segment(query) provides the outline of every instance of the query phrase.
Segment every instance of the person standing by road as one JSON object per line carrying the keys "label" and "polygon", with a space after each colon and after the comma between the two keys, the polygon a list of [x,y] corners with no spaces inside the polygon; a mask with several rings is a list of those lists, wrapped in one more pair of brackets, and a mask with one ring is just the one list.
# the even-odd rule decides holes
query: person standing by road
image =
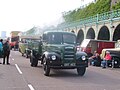
{"label": "person standing by road", "polygon": [[[3,54],[3,39],[0,39],[0,58],[2,58]],[[0,63],[1,65],[1,61]]]}
{"label": "person standing by road", "polygon": [[9,61],[10,50],[10,46],[8,40],[7,41],[6,40],[4,44],[3,42],[3,64],[5,64],[5,60],[7,57],[7,61],[6,64],[10,65],[8,64],[10,64]]}

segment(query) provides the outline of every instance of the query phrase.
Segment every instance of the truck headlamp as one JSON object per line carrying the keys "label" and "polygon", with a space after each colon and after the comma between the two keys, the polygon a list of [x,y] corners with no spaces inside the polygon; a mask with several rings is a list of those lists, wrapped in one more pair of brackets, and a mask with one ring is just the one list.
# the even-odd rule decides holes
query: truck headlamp
{"label": "truck headlamp", "polygon": [[84,56],[80,57],[83,59],[81,60],[86,60],[86,57]]}
{"label": "truck headlamp", "polygon": [[56,60],[56,56],[54,55],[52,55],[51,58],[52,60]]}

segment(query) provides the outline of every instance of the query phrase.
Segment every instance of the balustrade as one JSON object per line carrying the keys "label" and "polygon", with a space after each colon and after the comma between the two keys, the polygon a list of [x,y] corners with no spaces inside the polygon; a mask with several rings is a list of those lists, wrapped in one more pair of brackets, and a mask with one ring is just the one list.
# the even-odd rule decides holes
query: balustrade
{"label": "balustrade", "polygon": [[100,14],[97,14],[97,15],[86,18],[82,19],[72,22],[68,23],[64,23],[64,26],[62,23],[60,26],[65,28],[66,26],[66,28],[73,27],[74,27],[87,24],[92,23],[100,23],[98,22],[102,21],[106,20],[104,21],[109,20],[114,20],[116,18],[120,18],[120,9],[112,11],[111,11]]}

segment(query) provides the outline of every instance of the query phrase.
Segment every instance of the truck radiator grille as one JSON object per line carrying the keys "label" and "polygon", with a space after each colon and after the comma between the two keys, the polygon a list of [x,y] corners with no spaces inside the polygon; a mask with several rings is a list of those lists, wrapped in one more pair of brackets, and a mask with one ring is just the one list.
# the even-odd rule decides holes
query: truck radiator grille
{"label": "truck radiator grille", "polygon": [[74,48],[72,47],[65,47],[64,58],[64,60],[74,60],[75,55]]}

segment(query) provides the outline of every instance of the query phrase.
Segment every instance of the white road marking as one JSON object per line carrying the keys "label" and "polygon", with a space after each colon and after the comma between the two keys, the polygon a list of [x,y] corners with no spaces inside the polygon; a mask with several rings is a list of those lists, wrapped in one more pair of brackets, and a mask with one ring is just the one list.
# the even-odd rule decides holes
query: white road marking
{"label": "white road marking", "polygon": [[30,89],[31,90],[35,90],[31,84],[28,84],[28,86]]}
{"label": "white road marking", "polygon": [[22,74],[21,70],[20,69],[16,63],[15,65],[19,73]]}

